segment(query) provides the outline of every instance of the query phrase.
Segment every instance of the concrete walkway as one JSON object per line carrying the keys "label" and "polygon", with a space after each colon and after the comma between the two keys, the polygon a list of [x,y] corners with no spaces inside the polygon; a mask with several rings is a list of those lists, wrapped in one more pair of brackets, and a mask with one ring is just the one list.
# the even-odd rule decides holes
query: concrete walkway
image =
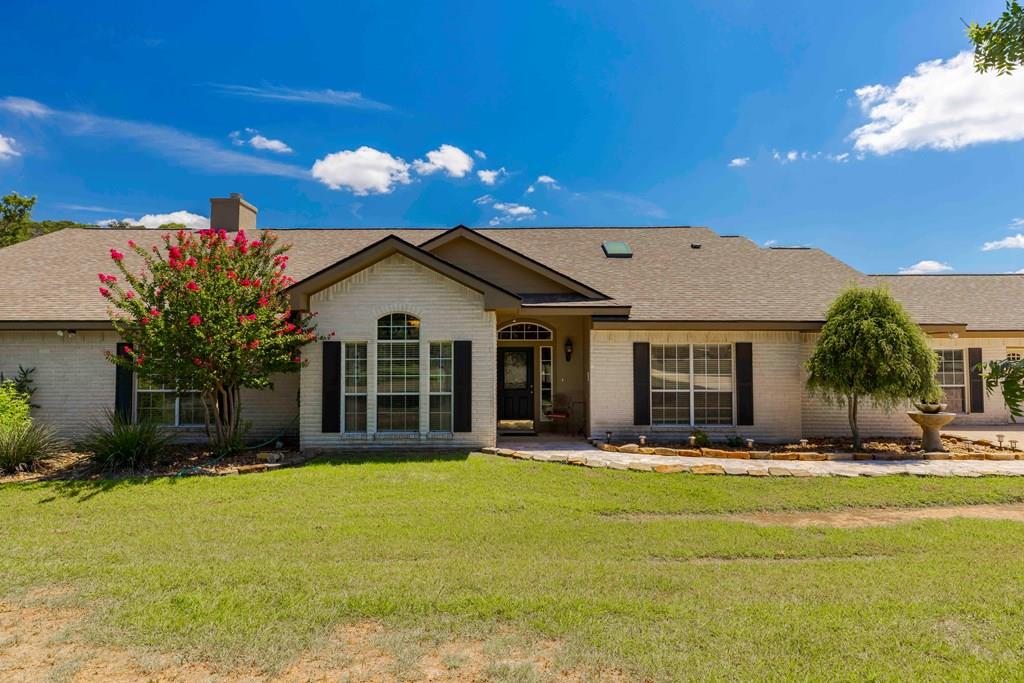
{"label": "concrete walkway", "polygon": [[979,477],[984,476],[1024,476],[1024,460],[998,461],[911,460],[895,461],[787,461],[668,456],[605,452],[584,441],[563,439],[553,440],[541,437],[501,439],[497,448],[484,448],[484,452],[510,457],[547,462],[564,463],[601,468],[669,473],[681,472],[754,476],[793,476],[797,477],[834,476],[848,477],[898,475]]}

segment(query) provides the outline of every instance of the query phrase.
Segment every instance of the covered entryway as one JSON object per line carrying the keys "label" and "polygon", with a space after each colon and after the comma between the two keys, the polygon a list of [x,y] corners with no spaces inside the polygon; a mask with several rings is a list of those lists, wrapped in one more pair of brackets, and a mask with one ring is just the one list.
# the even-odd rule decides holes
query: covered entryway
{"label": "covered entryway", "polygon": [[499,435],[532,435],[540,433],[576,434],[584,432],[586,424],[586,372],[589,318],[583,316],[552,316],[541,318],[499,320],[497,339],[497,366],[496,397]]}

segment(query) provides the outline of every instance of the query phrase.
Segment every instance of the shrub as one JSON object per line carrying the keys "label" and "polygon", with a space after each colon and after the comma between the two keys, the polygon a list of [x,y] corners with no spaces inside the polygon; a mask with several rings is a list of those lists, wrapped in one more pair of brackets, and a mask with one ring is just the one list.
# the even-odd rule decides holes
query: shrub
{"label": "shrub", "polygon": [[31,423],[29,399],[19,391],[13,381],[0,382],[0,434],[19,427],[26,426]]}
{"label": "shrub", "polygon": [[729,447],[739,448],[745,446],[745,441],[743,437],[737,436],[730,436],[726,442]]}
{"label": "shrub", "polygon": [[150,421],[132,422],[124,419],[113,412],[107,412],[106,423],[93,426],[79,445],[82,450],[91,452],[93,461],[107,470],[129,470],[134,471],[151,467],[160,461],[170,443],[170,436],[158,425]]}
{"label": "shrub", "polygon": [[21,466],[32,467],[39,461],[55,456],[64,450],[65,446],[64,442],[57,438],[52,428],[45,425],[33,423],[29,420],[0,429],[0,471],[13,471]]}
{"label": "shrub", "polygon": [[695,438],[695,445],[699,447],[708,447],[712,444],[710,438],[706,432],[698,429],[691,432],[691,436]]}

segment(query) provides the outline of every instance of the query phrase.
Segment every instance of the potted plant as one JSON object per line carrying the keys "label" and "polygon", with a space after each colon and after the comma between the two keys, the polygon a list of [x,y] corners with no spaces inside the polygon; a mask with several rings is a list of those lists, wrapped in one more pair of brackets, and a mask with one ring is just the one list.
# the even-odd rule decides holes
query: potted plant
{"label": "potted plant", "polygon": [[932,387],[921,397],[920,401],[915,403],[915,407],[923,413],[930,414],[934,414],[946,410],[947,404],[943,402],[944,394],[940,387]]}

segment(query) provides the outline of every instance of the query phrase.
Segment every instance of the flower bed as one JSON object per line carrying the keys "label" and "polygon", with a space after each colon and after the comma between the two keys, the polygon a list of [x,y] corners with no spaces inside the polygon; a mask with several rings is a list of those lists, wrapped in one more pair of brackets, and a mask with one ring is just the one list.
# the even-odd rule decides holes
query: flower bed
{"label": "flower bed", "polygon": [[882,438],[864,439],[861,451],[853,451],[851,439],[809,439],[801,443],[792,443],[749,449],[731,447],[717,444],[712,447],[700,447],[676,444],[641,445],[634,443],[616,445],[604,443],[596,443],[603,451],[671,456],[771,460],[796,460],[813,461],[836,460],[906,460],[929,459],[978,460],[1024,460],[1024,451],[999,446],[984,440],[970,440],[952,436],[942,436],[945,452],[927,453],[920,449],[920,440],[908,438]]}

